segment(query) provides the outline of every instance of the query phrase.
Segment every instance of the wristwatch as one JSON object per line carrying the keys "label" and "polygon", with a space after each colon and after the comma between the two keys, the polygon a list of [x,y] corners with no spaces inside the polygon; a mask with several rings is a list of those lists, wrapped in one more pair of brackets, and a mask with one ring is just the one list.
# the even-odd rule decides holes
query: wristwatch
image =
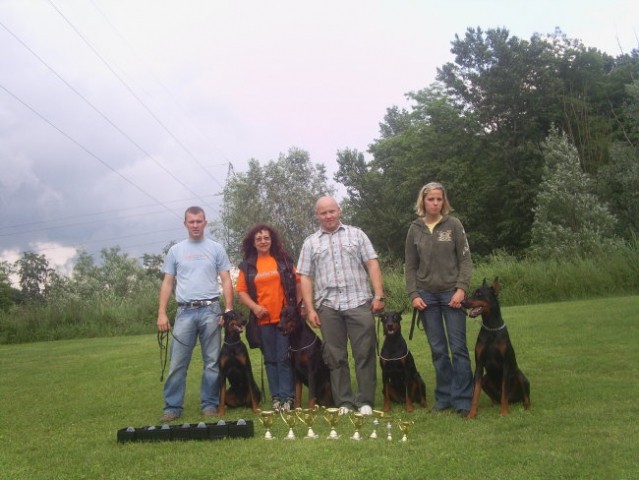
{"label": "wristwatch", "polygon": [[374,296],[374,299],[382,302],[385,302],[385,297],[383,296]]}

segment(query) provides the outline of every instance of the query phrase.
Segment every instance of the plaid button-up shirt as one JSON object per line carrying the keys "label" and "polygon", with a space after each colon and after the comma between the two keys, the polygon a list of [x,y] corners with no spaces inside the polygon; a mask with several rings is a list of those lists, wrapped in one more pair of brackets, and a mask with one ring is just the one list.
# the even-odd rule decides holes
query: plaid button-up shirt
{"label": "plaid button-up shirt", "polygon": [[359,228],[347,225],[340,224],[339,228],[332,233],[319,230],[305,239],[300,254],[297,266],[297,273],[313,277],[314,295],[316,307],[323,305],[336,310],[345,310],[355,308],[373,299],[365,263],[372,259],[376,259],[377,255],[367,235]]}

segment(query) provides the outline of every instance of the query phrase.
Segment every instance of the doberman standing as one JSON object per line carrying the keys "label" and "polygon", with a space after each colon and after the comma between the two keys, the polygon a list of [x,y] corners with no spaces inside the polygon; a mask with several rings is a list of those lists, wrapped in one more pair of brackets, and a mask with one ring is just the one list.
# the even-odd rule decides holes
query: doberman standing
{"label": "doberman standing", "polygon": [[301,315],[299,307],[291,306],[286,306],[281,311],[279,328],[282,333],[289,336],[289,351],[295,374],[295,408],[301,408],[303,384],[308,386],[308,405],[311,409],[317,404],[324,406],[333,406],[333,400],[330,379],[330,371],[323,359],[322,354],[323,342],[314,332]]}
{"label": "doberman standing", "polygon": [[378,315],[383,326],[384,340],[379,356],[382,373],[384,404],[383,411],[387,412],[391,410],[391,401],[404,404],[406,412],[414,411],[414,403],[419,403],[422,407],[427,408],[425,383],[416,369],[414,358],[401,332],[401,312],[385,312]]}
{"label": "doberman standing", "polygon": [[[225,336],[219,359],[220,371],[220,404],[218,408],[218,415],[223,417],[226,406],[233,408],[243,406],[252,408],[253,412],[258,412],[261,399],[261,393],[254,379],[248,351],[240,336],[246,324],[246,319],[236,311],[231,311],[223,314]],[[229,388],[227,389],[226,382],[227,378],[229,382]]]}
{"label": "doberman standing", "polygon": [[466,298],[461,304],[466,308],[470,308],[468,315],[473,318],[481,315],[482,321],[475,348],[475,358],[476,368],[474,378],[474,389],[471,407],[467,418],[476,418],[479,398],[482,388],[491,399],[493,404],[500,403],[500,416],[508,415],[510,403],[523,402],[525,410],[530,408],[530,384],[523,372],[518,368],[514,349],[500,311],[498,296],[501,287],[497,277],[491,286],[487,285],[485,278],[481,287],[476,290],[472,296]]}

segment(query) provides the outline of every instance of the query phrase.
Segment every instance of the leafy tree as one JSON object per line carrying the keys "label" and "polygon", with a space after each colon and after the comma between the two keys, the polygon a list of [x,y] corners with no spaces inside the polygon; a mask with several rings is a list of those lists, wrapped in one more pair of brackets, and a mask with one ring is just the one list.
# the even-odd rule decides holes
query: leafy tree
{"label": "leafy tree", "polygon": [[136,259],[123,252],[119,246],[107,248],[101,250],[102,265],[98,270],[98,278],[105,292],[119,298],[125,298],[139,290],[140,286],[140,282],[145,275],[144,271],[141,267]]}
{"label": "leafy tree", "polygon": [[315,230],[314,213],[315,202],[321,195],[334,195],[334,189],[327,184],[326,170],[323,165],[311,163],[308,153],[298,148],[291,148],[286,155],[281,153],[277,161],[271,161],[263,166],[253,158],[249,163],[249,170],[245,173],[238,173],[227,181],[224,190],[221,225],[213,225],[214,230],[224,239],[230,256],[236,260],[240,258],[240,245],[245,234],[254,224],[264,222],[272,225],[280,234],[285,248],[294,258],[298,255],[303,239]]}
{"label": "leafy tree", "polygon": [[610,150],[610,163],[599,170],[597,177],[599,195],[607,201],[612,211],[619,220],[617,233],[627,239],[636,239],[639,228],[639,80],[635,80],[632,84],[626,85],[627,98],[625,99],[618,123],[620,127],[621,135],[619,140],[613,144]]}
{"label": "leafy tree", "polygon": [[15,262],[15,266],[19,277],[19,283],[23,296],[26,301],[43,301],[45,291],[53,271],[49,266],[48,261],[44,255],[40,255],[33,252],[25,252],[22,257]]}
{"label": "leafy tree", "polygon": [[98,293],[102,291],[102,286],[99,277],[99,270],[95,263],[93,256],[84,251],[79,251],[73,268],[72,285],[71,289],[73,293],[77,295],[81,298],[95,298]]}
{"label": "leafy tree", "polygon": [[4,311],[8,311],[11,306],[16,303],[16,291],[12,286],[10,276],[13,270],[12,265],[4,260],[0,262],[0,310]]}
{"label": "leafy tree", "polygon": [[535,218],[532,227],[532,241],[530,253],[538,258],[558,258],[585,256],[603,251],[618,242],[614,237],[614,228],[616,220],[607,207],[593,192],[593,182],[582,169],[576,148],[569,141],[566,135],[553,129],[543,147],[545,163],[543,180],[539,188],[534,212]]}
{"label": "leafy tree", "polygon": [[169,250],[169,249],[177,242],[173,241],[166,245],[163,249],[161,254],[144,254],[142,258],[142,262],[143,266],[146,271],[147,275],[153,278],[157,278],[161,280],[163,278],[164,274],[162,270],[164,260]]}

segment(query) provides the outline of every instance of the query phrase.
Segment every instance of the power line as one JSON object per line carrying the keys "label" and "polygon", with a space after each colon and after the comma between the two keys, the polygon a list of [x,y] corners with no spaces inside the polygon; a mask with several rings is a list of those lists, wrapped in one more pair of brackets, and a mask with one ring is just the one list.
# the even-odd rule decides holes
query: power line
{"label": "power line", "polygon": [[112,167],[105,161],[86,147],[72,137],[52,122],[42,114],[36,110],[0,83],[0,88],[40,118],[81,149],[104,165],[107,168],[138,190],[140,192],[171,213],[181,219],[181,217],[161,201],[153,196],[135,183]]}
{"label": "power line", "polygon": [[[116,214],[121,212],[153,207],[158,206],[155,204],[146,204],[137,206],[83,214],[66,216],[48,220],[44,220],[8,225],[0,226],[0,232],[4,230],[21,228],[22,227],[29,227],[48,224],[65,221],[73,221],[88,217],[95,217],[103,215]],[[155,214],[160,212],[147,211],[116,218],[125,218]],[[165,202],[168,204],[183,204],[193,199],[191,198]],[[94,223],[94,221],[76,223],[71,226],[79,226]],[[203,197],[215,197],[217,194],[211,194],[210,195],[206,195]],[[28,231],[21,232],[14,232],[15,234],[26,233],[31,233]],[[54,226],[48,228],[58,228],[58,226]],[[109,219],[102,219],[101,221],[106,221]],[[0,237],[4,235],[0,233]],[[4,234],[5,236],[10,234]]]}
{"label": "power line", "polygon": [[[144,65],[155,81],[173,102],[181,112],[183,116],[187,119],[190,126],[200,134],[200,136],[210,141],[211,137],[200,128],[192,119],[173,93],[158,77],[149,63],[145,61],[145,57],[139,54],[127,39],[111,21],[107,15],[96,4],[93,0],[89,0],[91,4],[104,20],[111,30],[113,30],[118,37],[137,59],[138,62]],[[212,144],[212,147],[216,149],[225,161],[222,165],[226,166],[230,161],[226,155],[217,146]],[[203,168],[208,168],[205,164]]]}
{"label": "power line", "polygon": [[55,4],[52,0],[48,0],[49,2],[56,11],[97,57],[120,82],[125,88],[147,112],[171,137],[213,181],[223,188],[219,181],[209,173],[195,156],[179,139],[155,114],[139,97],[127,83],[111,66],[75,26],[62,12]]}
{"label": "power line", "polygon": [[117,131],[136,147],[174,180],[194,196],[200,198],[198,194],[194,192],[183,182],[178,178],[149,153],[132,138],[118,126],[104,113],[75,88],[52,67],[13,32],[5,25],[0,20],[0,25],[45,66],[77,96],[81,99]]}

